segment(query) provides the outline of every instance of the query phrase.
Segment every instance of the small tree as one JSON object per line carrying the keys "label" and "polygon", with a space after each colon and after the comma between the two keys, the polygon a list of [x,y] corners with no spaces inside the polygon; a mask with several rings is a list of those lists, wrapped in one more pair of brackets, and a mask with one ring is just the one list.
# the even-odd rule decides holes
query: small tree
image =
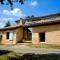
{"label": "small tree", "polygon": [[34,17],[34,15],[30,16],[28,16],[27,15],[26,20],[29,21],[31,20],[29,19]]}
{"label": "small tree", "polygon": [[10,22],[8,21],[5,26],[6,27],[11,26]]}
{"label": "small tree", "polygon": [[34,17],[34,15],[30,16],[27,16],[26,19],[29,19]]}

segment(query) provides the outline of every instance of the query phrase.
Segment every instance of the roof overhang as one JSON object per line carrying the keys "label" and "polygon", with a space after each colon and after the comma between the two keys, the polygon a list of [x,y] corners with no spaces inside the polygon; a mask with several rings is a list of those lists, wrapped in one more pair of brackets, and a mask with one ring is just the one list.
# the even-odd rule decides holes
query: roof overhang
{"label": "roof overhang", "polygon": [[13,30],[23,27],[21,26],[15,26],[11,27],[8,27],[0,28],[0,31],[12,30]]}
{"label": "roof overhang", "polygon": [[44,26],[53,25],[60,24],[60,20],[56,20],[54,21],[50,21],[38,23],[26,25],[22,27],[33,27]]}

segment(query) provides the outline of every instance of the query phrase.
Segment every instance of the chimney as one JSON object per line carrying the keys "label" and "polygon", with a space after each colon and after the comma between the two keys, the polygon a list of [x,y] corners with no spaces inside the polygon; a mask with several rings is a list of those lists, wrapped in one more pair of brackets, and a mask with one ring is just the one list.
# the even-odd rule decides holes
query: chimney
{"label": "chimney", "polygon": [[24,21],[22,20],[18,20],[17,19],[16,24],[23,25],[24,23]]}

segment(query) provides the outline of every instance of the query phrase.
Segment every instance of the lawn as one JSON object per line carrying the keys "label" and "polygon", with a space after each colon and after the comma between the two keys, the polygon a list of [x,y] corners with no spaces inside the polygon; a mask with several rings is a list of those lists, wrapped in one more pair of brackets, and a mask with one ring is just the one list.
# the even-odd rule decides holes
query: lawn
{"label": "lawn", "polygon": [[10,51],[2,50],[0,50],[0,60],[13,60],[17,59],[24,54],[21,53],[18,53]]}
{"label": "lawn", "polygon": [[1,51],[0,49],[1,54],[0,52],[0,60],[60,60],[60,54],[39,54],[27,53],[26,54],[18,53],[7,51],[4,52],[3,50]]}

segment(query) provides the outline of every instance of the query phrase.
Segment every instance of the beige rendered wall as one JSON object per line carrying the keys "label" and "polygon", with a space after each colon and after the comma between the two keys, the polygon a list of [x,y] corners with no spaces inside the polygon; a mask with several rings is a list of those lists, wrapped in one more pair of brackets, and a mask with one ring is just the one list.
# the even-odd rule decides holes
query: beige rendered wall
{"label": "beige rendered wall", "polygon": [[44,33],[47,34],[45,35],[46,43],[49,44],[60,44],[60,30],[56,30],[58,31],[52,31]]}
{"label": "beige rendered wall", "polygon": [[32,33],[32,43],[35,44],[39,44],[40,43],[39,40],[39,33]]}
{"label": "beige rendered wall", "polygon": [[16,42],[18,42],[23,40],[23,28],[19,28],[16,33]]}
{"label": "beige rendered wall", "polygon": [[59,30],[60,28],[60,24],[55,24],[57,25],[50,25],[44,26],[34,27],[32,28],[32,32],[36,32],[34,33],[39,32],[45,32],[50,31]]}
{"label": "beige rendered wall", "polygon": [[[33,34],[32,35],[32,43],[36,44],[38,40],[39,44],[40,42],[39,37],[40,39],[39,34],[39,32],[45,32],[45,43],[50,44],[60,44],[60,24],[56,24],[58,25],[51,25],[45,26],[33,27],[32,30]],[[36,35],[36,33],[37,33],[37,34]]]}
{"label": "beige rendered wall", "polygon": [[[11,32],[9,31],[2,31],[2,37],[1,44],[15,44],[16,42],[16,33],[14,31],[14,35],[13,40],[10,40],[6,38],[6,32]],[[13,30],[12,31],[13,33]]]}
{"label": "beige rendered wall", "polygon": [[[16,44],[16,42],[17,42],[21,40],[22,40],[23,34],[23,30],[22,29],[24,28],[21,28],[13,30],[1,31],[0,32],[2,32],[2,39],[1,44]],[[12,32],[10,31],[14,32],[14,35],[13,40],[6,39],[6,32]]]}

